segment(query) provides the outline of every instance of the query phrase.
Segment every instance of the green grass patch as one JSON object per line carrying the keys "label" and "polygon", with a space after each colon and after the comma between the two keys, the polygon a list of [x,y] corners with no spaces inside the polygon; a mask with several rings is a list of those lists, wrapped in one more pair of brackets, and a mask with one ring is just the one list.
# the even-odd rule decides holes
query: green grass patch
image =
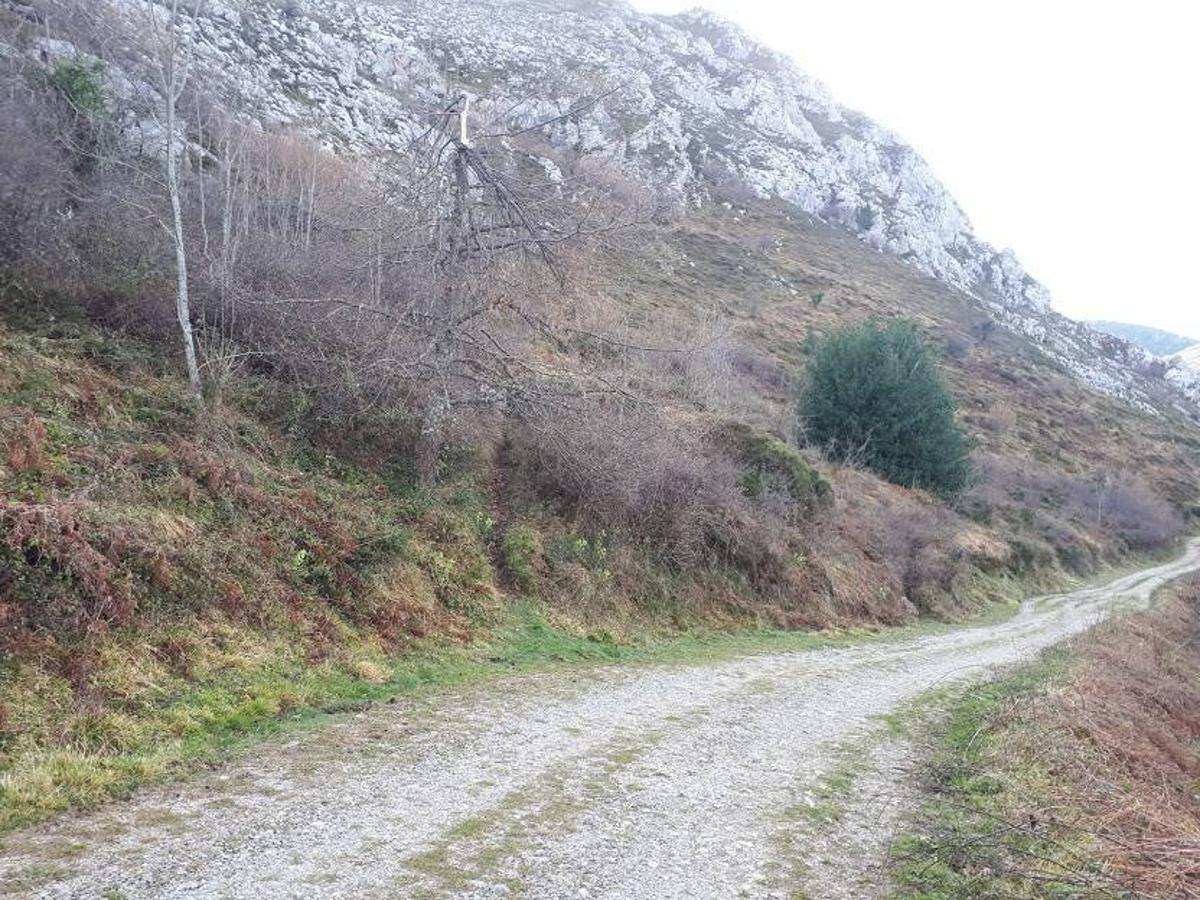
{"label": "green grass patch", "polygon": [[1088,896],[1099,875],[1088,861],[1087,849],[1078,837],[1058,830],[1028,811],[1042,808],[1053,776],[1037,758],[1014,758],[1015,748],[1026,745],[1012,739],[1031,705],[1069,671],[1067,651],[1055,648],[1035,662],[989,684],[931,692],[888,722],[894,730],[906,734],[923,733],[930,747],[925,772],[928,796],[892,847],[892,878],[901,896],[929,900],[960,898],[1060,898]]}
{"label": "green grass patch", "polygon": [[[898,629],[803,632],[756,630],[735,633],[699,632],[619,644],[607,636],[573,634],[548,624],[535,603],[516,605],[488,636],[465,646],[426,641],[393,658],[366,644],[344,652],[341,659],[313,664],[284,639],[231,647],[231,656],[217,658],[190,680],[174,677],[146,659],[132,657],[108,667],[109,676],[135,696],[134,681],[151,678],[157,684],[157,697],[90,724],[92,732],[65,748],[29,749],[0,757],[0,834],[30,824],[66,809],[91,806],[127,795],[138,786],[183,776],[281,731],[320,725],[336,715],[395,697],[479,681],[513,672],[611,663],[681,665],[723,661],[751,654],[812,651],[940,633],[953,626],[929,621]],[[53,715],[34,706],[61,689],[41,674],[0,669],[0,684],[14,709],[22,702],[30,719],[50,719]]]}

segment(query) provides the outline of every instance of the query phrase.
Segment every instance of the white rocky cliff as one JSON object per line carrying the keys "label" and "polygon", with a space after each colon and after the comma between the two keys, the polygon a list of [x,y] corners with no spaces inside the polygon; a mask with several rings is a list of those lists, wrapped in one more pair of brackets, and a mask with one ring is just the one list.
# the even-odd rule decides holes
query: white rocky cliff
{"label": "white rocky cliff", "polygon": [[[568,112],[590,97],[602,100],[545,128],[543,137],[561,152],[612,160],[677,203],[703,203],[713,182],[733,184],[756,195],[783,199],[973,295],[1006,325],[1028,335],[1087,383],[1148,408],[1175,407],[1183,387],[1155,370],[1152,357],[1126,342],[1102,335],[1049,311],[1049,294],[1008,251],[998,252],[974,236],[968,219],[916,152],[888,130],[836,103],[826,88],[786,58],[756,43],[736,27],[702,10],[666,17],[643,15],[619,0],[394,0],[371,2],[336,0],[208,0],[198,36],[202,65],[239,107],[269,125],[298,126],[356,153],[372,154],[406,147],[448,99],[468,91],[483,111],[503,111],[506,128],[535,124]],[[114,0],[133,7],[144,0]]]}

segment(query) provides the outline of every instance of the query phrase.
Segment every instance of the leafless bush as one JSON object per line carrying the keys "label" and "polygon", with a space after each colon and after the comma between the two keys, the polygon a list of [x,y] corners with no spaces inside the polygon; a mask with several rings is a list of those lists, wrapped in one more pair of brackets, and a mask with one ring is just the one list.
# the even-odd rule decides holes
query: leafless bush
{"label": "leafless bush", "polygon": [[1115,549],[1149,550],[1172,544],[1184,531],[1184,522],[1174,507],[1139,480],[1126,474],[1096,473],[1076,475],[1059,471],[1034,461],[989,453],[976,453],[977,482],[965,499],[965,508],[976,518],[989,522],[1000,518],[1052,545],[1066,564],[1079,572],[1092,569],[1097,560],[1092,547],[1099,539],[1115,545]]}
{"label": "leafless bush", "polygon": [[746,204],[758,199],[758,196],[749,184],[725,163],[717,160],[709,160],[702,165],[702,172],[715,199],[732,204]]}
{"label": "leafless bush", "polygon": [[249,361],[254,355],[254,351],[244,349],[218,329],[205,329],[198,334],[197,343],[202,361],[201,372],[207,398],[212,407],[218,408],[230,387],[245,370]]}
{"label": "leafless bush", "polygon": [[[74,212],[70,201],[76,182],[71,160],[58,139],[59,134],[70,125],[68,111],[45,82],[45,78],[18,55],[0,59],[0,119],[4,124],[0,131],[0,267],[45,267],[55,258],[61,231]],[[0,39],[14,39],[12,35],[0,33]]]}
{"label": "leafless bush", "polygon": [[644,542],[653,556],[675,567],[720,564],[742,571],[757,585],[783,585],[801,545],[801,535],[781,514],[796,502],[772,490],[752,500],[742,486],[743,471],[736,462],[715,452],[697,425],[667,421],[650,408],[634,404],[615,408],[610,400],[588,408],[563,412],[552,422],[541,420],[525,422],[513,433],[510,449],[513,465],[533,491],[606,528],[621,530]]}
{"label": "leafless bush", "polygon": [[963,526],[951,510],[939,504],[928,503],[922,499],[897,497],[881,504],[864,522],[866,533],[875,544],[877,553],[894,570],[908,600],[925,613],[953,613],[964,605],[956,595],[960,579],[972,570],[972,561],[953,539]]}
{"label": "leafless bush", "polygon": [[794,378],[785,365],[774,359],[762,355],[742,346],[735,346],[730,353],[730,363],[735,373],[749,377],[760,386],[790,394],[795,389]]}
{"label": "leafless bush", "polygon": [[43,111],[24,99],[10,95],[0,98],[0,117],[6,126],[0,130],[0,265],[11,265],[34,254],[46,254],[49,237],[54,233],[57,216],[68,213],[64,206],[70,175],[69,164],[59,156],[58,149],[48,137],[38,120]]}
{"label": "leafless bush", "polygon": [[1185,525],[1179,513],[1145,484],[1129,476],[1112,481],[1105,481],[1095,490],[1101,525],[1114,531],[1133,549],[1146,550],[1164,547],[1174,542],[1184,533]]}
{"label": "leafless bush", "polygon": [[[557,396],[604,392],[608,387],[565,363],[572,349],[558,326],[571,297],[566,279],[590,240],[629,221],[622,201],[633,194],[593,163],[552,164],[536,136],[542,123],[512,127],[463,95],[429,111],[429,129],[404,152],[374,160],[338,158],[300,135],[263,133],[210,101],[190,62],[198,6],[172,3],[125,9],[70,0],[38,0],[42,22],[137,80],[143,90],[107,113],[157,121],[167,144],[138,156],[131,146],[102,160],[57,129],[75,162],[89,160],[86,183],[76,193],[79,219],[120,210],[102,229],[75,229],[76,274],[106,294],[104,271],[141,273],[138,254],[153,256],[151,271],[176,270],[174,287],[194,391],[203,370],[212,375],[224,367],[218,359],[191,361],[193,326],[205,332],[211,356],[237,344],[314,396],[320,413],[343,418],[401,409],[420,419],[422,470],[431,473],[457,422],[476,409],[493,413],[544,405]],[[138,304],[139,287],[114,281],[111,293]],[[20,173],[18,146],[0,148]],[[563,117],[586,115],[590,100],[564,111]],[[50,218],[21,197],[34,219]],[[112,304],[115,316],[129,311],[127,302]]]}
{"label": "leafless bush", "polygon": [[692,561],[703,545],[703,530],[696,512],[697,492],[702,480],[699,442],[686,432],[667,430],[652,410],[601,399],[583,407],[559,410],[555,418],[533,417],[514,430],[512,451],[523,476],[536,491],[557,498],[570,508],[609,527],[630,528],[654,543],[663,555],[677,562]]}

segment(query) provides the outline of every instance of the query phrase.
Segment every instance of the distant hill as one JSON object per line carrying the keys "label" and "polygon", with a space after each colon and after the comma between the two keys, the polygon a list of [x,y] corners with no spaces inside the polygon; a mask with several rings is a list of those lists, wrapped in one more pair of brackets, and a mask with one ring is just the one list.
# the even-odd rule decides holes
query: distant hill
{"label": "distant hill", "polygon": [[1091,321],[1090,325],[1101,332],[1126,339],[1159,356],[1170,356],[1199,343],[1196,339],[1179,335],[1151,327],[1111,321]]}
{"label": "distant hill", "polygon": [[1200,370],[1200,343],[1196,343],[1186,348],[1177,354],[1177,358],[1190,368]]}

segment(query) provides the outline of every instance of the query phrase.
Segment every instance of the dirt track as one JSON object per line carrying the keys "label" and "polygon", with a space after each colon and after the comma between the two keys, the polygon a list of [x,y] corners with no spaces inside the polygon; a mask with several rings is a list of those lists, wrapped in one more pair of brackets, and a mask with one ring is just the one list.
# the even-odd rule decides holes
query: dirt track
{"label": "dirt track", "polygon": [[302,737],[264,745],[243,760],[194,781],[141,793],[134,800],[11,836],[0,853],[0,894],[46,897],[347,897],[722,898],[741,897],[864,897],[884,891],[876,874],[897,811],[907,799],[906,749],[878,719],[944,681],[978,678],[1088,627],[1120,604],[1144,604],[1164,582],[1200,567],[1200,539],[1179,560],[1094,589],[1031,601],[1009,622],[905,641],[687,666],[618,666],[522,677],[378,708]]}

